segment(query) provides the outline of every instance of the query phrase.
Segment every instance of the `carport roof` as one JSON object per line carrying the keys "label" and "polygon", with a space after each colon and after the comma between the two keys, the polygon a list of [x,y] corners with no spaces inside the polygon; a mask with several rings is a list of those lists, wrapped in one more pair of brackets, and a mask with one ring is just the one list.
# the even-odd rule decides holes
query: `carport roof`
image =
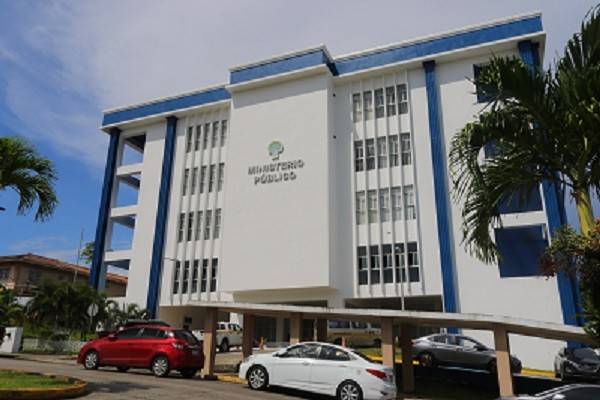
{"label": "carport roof", "polygon": [[357,309],[271,304],[192,301],[190,305],[208,308],[216,308],[220,310],[234,313],[276,317],[288,317],[293,313],[301,313],[304,319],[326,319],[379,322],[383,318],[392,318],[394,325],[406,324],[433,327],[451,327],[471,329],[491,330],[502,328],[510,333],[566,341],[570,341],[596,345],[595,341],[585,333],[582,327],[503,316],[498,316],[482,314],[468,314],[380,309]]}

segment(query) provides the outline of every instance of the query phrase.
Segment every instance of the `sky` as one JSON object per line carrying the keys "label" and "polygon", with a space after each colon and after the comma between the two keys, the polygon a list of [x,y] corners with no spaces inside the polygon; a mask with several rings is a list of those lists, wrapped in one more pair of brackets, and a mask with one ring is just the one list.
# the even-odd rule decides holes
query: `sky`
{"label": "sky", "polygon": [[[585,14],[597,2],[589,0],[506,0],[502,1],[448,0],[359,1],[355,0],[171,0],[33,1],[0,0],[0,136],[25,135],[41,153],[55,163],[60,177],[55,186],[60,203],[50,221],[34,223],[34,211],[22,217],[16,215],[18,197],[11,190],[0,191],[0,206],[7,209],[0,212],[0,256],[29,252],[76,263],[82,229],[84,243],[94,240],[109,136],[99,130],[104,110],[225,83],[229,77],[229,68],[267,57],[324,43],[333,57],[541,9],[543,26],[547,34],[545,65],[562,53],[567,40],[579,29]],[[569,218],[576,224],[574,208],[570,205]]]}

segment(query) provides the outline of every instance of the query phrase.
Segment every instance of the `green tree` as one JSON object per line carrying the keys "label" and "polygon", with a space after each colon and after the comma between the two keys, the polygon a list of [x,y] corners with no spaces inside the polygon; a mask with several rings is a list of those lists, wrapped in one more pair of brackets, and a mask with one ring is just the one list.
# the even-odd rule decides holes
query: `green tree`
{"label": "green tree", "polygon": [[86,243],[81,253],[81,256],[84,262],[84,263],[88,265],[92,263],[93,253],[95,245],[95,241],[91,241]]}
{"label": "green tree", "polygon": [[24,308],[17,303],[17,295],[15,291],[0,285],[0,328],[3,327],[18,326],[22,325],[24,318]]}
{"label": "green tree", "polygon": [[[489,99],[487,106],[453,138],[450,153],[450,165],[456,201],[463,201],[463,243],[472,254],[488,263],[496,261],[500,255],[490,235],[490,227],[502,225],[498,207],[502,201],[518,201],[523,205],[543,181],[568,188],[576,204],[582,233],[587,235],[593,223],[593,212],[590,199],[590,191],[600,192],[600,7],[596,7],[588,13],[580,29],[568,42],[564,54],[552,69],[545,70],[527,65],[518,58],[494,57],[475,80],[479,92]],[[492,154],[481,157],[485,148],[493,148]]]}
{"label": "green tree", "polygon": [[19,196],[17,215],[24,215],[37,204],[37,209],[34,220],[46,220],[52,215],[58,203],[53,185],[57,178],[57,174],[53,163],[39,154],[33,144],[21,137],[0,137],[0,192],[10,188],[16,191]]}

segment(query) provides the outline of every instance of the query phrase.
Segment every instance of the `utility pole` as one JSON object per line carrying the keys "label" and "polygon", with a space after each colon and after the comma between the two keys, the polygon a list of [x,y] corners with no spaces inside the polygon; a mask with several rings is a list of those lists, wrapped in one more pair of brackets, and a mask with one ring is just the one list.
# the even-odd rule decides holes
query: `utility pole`
{"label": "utility pole", "polygon": [[74,281],[72,282],[76,283],[78,271],[79,264],[80,260],[82,243],[83,239],[84,232],[84,228],[82,227],[80,235],[80,238],[78,250],[76,264],[77,268],[75,270],[74,277]]}

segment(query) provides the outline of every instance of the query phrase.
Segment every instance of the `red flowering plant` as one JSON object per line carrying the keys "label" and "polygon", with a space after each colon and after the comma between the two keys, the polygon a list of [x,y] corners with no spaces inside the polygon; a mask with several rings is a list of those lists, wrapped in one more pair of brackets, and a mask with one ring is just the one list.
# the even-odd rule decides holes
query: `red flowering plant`
{"label": "red flowering plant", "polygon": [[573,227],[566,225],[558,228],[551,244],[542,255],[539,262],[540,274],[547,277],[552,277],[561,271],[578,278],[582,295],[582,305],[586,322],[585,331],[600,343],[600,219],[596,219],[587,235],[577,234]]}

